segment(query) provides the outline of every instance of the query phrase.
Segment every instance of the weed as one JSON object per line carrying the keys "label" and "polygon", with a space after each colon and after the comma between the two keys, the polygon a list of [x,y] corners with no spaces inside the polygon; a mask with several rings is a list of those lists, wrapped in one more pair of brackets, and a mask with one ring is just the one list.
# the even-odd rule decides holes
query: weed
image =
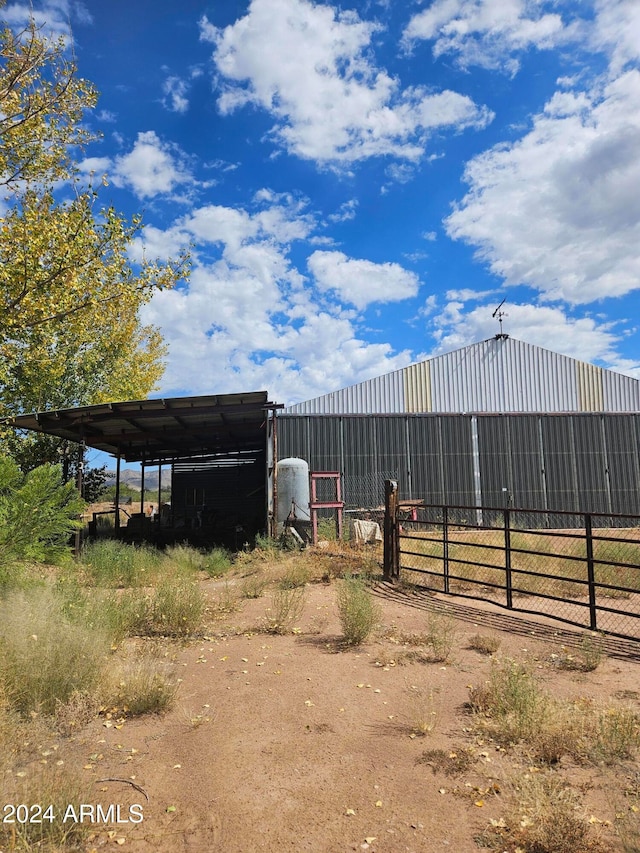
{"label": "weed", "polygon": [[173,705],[178,689],[178,683],[170,672],[166,662],[146,656],[134,660],[125,662],[121,670],[114,679],[115,683],[106,701],[112,711],[117,710],[129,715],[136,716],[148,713],[160,713],[166,711]]}
{"label": "weed", "polygon": [[217,578],[225,574],[231,568],[232,562],[229,552],[222,548],[215,548],[205,553],[204,558],[203,570],[211,577]]}
{"label": "weed", "polygon": [[173,579],[169,578],[158,585],[151,603],[151,628],[153,632],[175,636],[182,636],[190,634],[199,626],[204,610],[204,600],[198,585],[188,580]]}
{"label": "weed", "polygon": [[278,539],[271,537],[258,534],[255,540],[255,548],[254,555],[259,556],[267,556],[272,559],[283,555],[283,551],[281,547]]}
{"label": "weed", "polygon": [[286,571],[279,581],[280,588],[285,589],[292,589],[305,586],[309,582],[311,575],[309,567],[305,562],[296,560],[288,565]]}
{"label": "weed", "polygon": [[68,620],[65,616],[62,602],[49,587],[28,592],[14,592],[0,603],[0,678],[11,706],[24,715],[31,712],[53,714],[59,702],[66,703],[75,691],[92,691],[100,677],[109,645],[109,635],[99,626],[84,626]]}
{"label": "weed", "polygon": [[54,713],[54,728],[64,736],[69,736],[79,730],[97,716],[101,704],[96,691],[91,692],[74,690],[69,697],[66,702],[57,701]]}
{"label": "weed", "polygon": [[303,612],[306,595],[306,590],[304,586],[289,588],[278,587],[273,591],[271,599],[271,607],[267,615],[266,629],[269,633],[280,634],[286,634],[291,631]]}
{"label": "weed", "polygon": [[428,616],[427,623],[426,640],[431,649],[431,653],[430,657],[433,662],[446,662],[450,659],[456,640],[456,624],[453,618],[445,614],[438,614],[432,613]]}
{"label": "weed", "polygon": [[589,757],[593,760],[609,764],[621,760],[633,758],[640,745],[640,717],[631,709],[624,707],[611,707],[596,711],[589,739]]}
{"label": "weed", "polygon": [[218,614],[225,614],[237,612],[242,609],[242,604],[240,594],[237,587],[227,580],[224,583],[220,588],[217,594],[214,604],[214,611]]}
{"label": "weed", "polygon": [[432,688],[427,689],[416,685],[408,685],[407,690],[409,709],[408,715],[410,731],[413,736],[427,736],[433,732],[437,724],[439,716],[439,704],[436,698],[437,691]]}
{"label": "weed", "polygon": [[242,579],[241,592],[242,597],[250,599],[258,599],[262,596],[267,585],[267,578],[262,574],[258,572],[249,575]]}
{"label": "weed", "polygon": [[489,834],[500,839],[500,850],[509,843],[510,849],[518,849],[524,853],[597,853],[605,850],[593,833],[592,828],[582,812],[577,793],[566,785],[552,772],[540,773],[528,773],[512,783],[511,802],[510,810],[504,819],[492,821]]}
{"label": "weed", "polygon": [[440,749],[433,749],[424,751],[416,760],[416,764],[425,764],[431,767],[434,775],[439,772],[443,773],[447,776],[454,776],[463,773],[471,768],[477,760],[472,748],[466,747],[455,746],[448,750]]}
{"label": "weed", "polygon": [[534,758],[546,764],[556,763],[564,754],[570,754],[577,760],[586,760],[606,764],[633,757],[640,746],[640,718],[633,710],[623,707],[601,708],[586,700],[570,702],[552,699],[541,690],[526,667],[514,661],[508,660],[493,665],[487,684],[471,690],[471,707],[479,716],[478,723],[500,743],[511,744],[521,742],[531,749]]}
{"label": "weed", "polygon": [[[4,803],[42,804],[43,818],[40,822],[30,820],[22,821],[17,819],[14,824],[0,823],[0,848],[11,850],[43,850],[79,849],[78,845],[91,829],[90,824],[71,819],[63,820],[66,814],[79,814],[81,804],[93,801],[93,792],[62,768],[43,765],[13,783],[5,779],[0,792]],[[56,817],[52,821],[45,816],[45,810],[49,807],[48,815]]]}
{"label": "weed", "polygon": [[85,547],[82,556],[82,567],[92,583],[98,586],[109,587],[149,586],[160,571],[163,559],[160,552],[148,546],[136,546],[114,540],[102,539],[91,543]]}
{"label": "weed", "polygon": [[206,559],[206,555],[200,550],[189,545],[179,543],[168,547],[164,552],[164,562],[168,564],[176,573],[184,575],[195,574],[204,569]]}
{"label": "weed", "polygon": [[498,650],[501,643],[500,639],[494,635],[488,635],[476,634],[469,638],[468,644],[468,648],[486,655],[494,655]]}
{"label": "weed", "polygon": [[541,731],[547,707],[546,698],[526,667],[516,661],[508,660],[493,663],[488,682],[480,687],[472,688],[470,703],[473,710],[491,719],[495,737],[502,742],[509,743],[532,739]]}
{"label": "weed", "polygon": [[368,638],[380,620],[380,608],[373,598],[370,590],[362,579],[347,574],[339,584],[337,592],[337,601],[340,620],[345,641],[352,645],[359,645]]}
{"label": "weed", "polygon": [[564,646],[559,654],[553,654],[551,658],[554,665],[561,669],[573,671],[590,672],[595,670],[601,663],[605,655],[601,638],[590,634],[583,634],[577,651],[571,651]]}

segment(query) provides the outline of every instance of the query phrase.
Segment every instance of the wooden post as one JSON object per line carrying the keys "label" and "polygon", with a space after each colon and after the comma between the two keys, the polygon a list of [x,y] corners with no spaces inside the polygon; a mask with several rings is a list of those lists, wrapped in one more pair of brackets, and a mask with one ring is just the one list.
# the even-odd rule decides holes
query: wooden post
{"label": "wooden post", "polygon": [[385,509],[383,555],[383,576],[385,580],[392,580],[399,577],[399,547],[397,531],[398,487],[396,480],[385,480]]}

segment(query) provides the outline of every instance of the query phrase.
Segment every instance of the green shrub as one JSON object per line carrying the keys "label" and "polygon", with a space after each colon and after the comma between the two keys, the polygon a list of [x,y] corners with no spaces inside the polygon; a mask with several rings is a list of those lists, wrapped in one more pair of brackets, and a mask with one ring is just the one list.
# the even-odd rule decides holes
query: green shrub
{"label": "green shrub", "polygon": [[176,544],[168,547],[164,552],[164,561],[168,568],[177,573],[187,575],[196,573],[203,570],[205,565],[205,554],[200,550],[192,546],[183,544]]}
{"label": "green shrub", "polygon": [[292,589],[305,586],[310,581],[311,573],[309,566],[301,560],[296,559],[295,561],[288,565],[286,571],[279,581],[278,584],[281,589]]}
{"label": "green shrub", "polygon": [[204,600],[198,585],[189,581],[169,578],[159,584],[150,605],[151,627],[152,632],[175,636],[182,636],[190,634],[199,626],[204,610]]}
{"label": "green shrub", "polygon": [[61,466],[43,465],[24,475],[13,461],[5,457],[0,457],[0,585],[11,584],[17,578],[9,568],[14,561],[57,562],[70,554],[69,538],[71,534],[82,526],[79,516],[85,506],[73,483],[62,483]]}
{"label": "green shrub", "polygon": [[512,743],[535,738],[544,727],[548,704],[545,696],[526,666],[512,660],[493,662],[488,683],[471,689],[471,706],[476,711],[493,720],[496,738],[503,742]]}
{"label": "green shrub", "polygon": [[340,620],[344,637],[347,643],[354,645],[360,644],[368,638],[380,619],[380,608],[374,600],[370,590],[362,579],[347,574],[344,579],[340,581],[337,593],[337,601]]}
{"label": "green shrub", "polygon": [[98,586],[115,587],[147,586],[153,583],[161,569],[162,557],[160,552],[147,545],[139,546],[108,539],[94,541],[86,546],[82,554],[82,565],[91,582]]}
{"label": "green shrub", "polygon": [[231,568],[232,562],[229,552],[222,548],[215,548],[205,553],[202,569],[211,577],[219,577],[227,572]]}

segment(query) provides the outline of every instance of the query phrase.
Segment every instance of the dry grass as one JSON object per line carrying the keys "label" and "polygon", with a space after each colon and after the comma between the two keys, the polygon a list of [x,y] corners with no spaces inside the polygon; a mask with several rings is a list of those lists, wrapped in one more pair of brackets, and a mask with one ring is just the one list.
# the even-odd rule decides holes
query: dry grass
{"label": "dry grass", "polygon": [[271,606],[268,610],[265,617],[264,630],[273,634],[286,634],[291,633],[302,614],[304,608],[306,593],[304,586],[288,587],[277,587],[271,594]]}
{"label": "dry grass", "polygon": [[379,655],[377,659],[381,662],[400,664],[411,662],[446,663],[452,660],[457,640],[457,626],[455,620],[446,614],[434,613],[427,614],[425,631],[411,633],[400,631],[395,628],[387,629],[384,634],[384,638],[400,647]]}
{"label": "dry grass", "polygon": [[407,708],[406,717],[411,736],[417,736],[424,737],[431,734],[437,726],[441,713],[441,707],[442,703],[439,694],[439,690],[430,686],[407,684]]}
{"label": "dry grass", "polygon": [[476,716],[476,727],[504,746],[522,745],[533,759],[548,765],[555,764],[566,754],[577,760],[607,765],[635,757],[640,744],[640,716],[632,709],[621,705],[603,706],[585,699],[558,700],[544,692],[527,666],[509,659],[494,662],[487,682],[470,690],[470,705]]}
{"label": "dry grass", "polygon": [[100,680],[110,643],[109,634],[99,626],[87,626],[71,621],[65,616],[63,603],[51,588],[44,587],[28,592],[13,592],[0,602],[0,682],[11,707],[23,714],[36,713],[54,714],[58,704],[67,702],[75,692],[92,692]]}
{"label": "dry grass", "polygon": [[499,650],[501,643],[500,638],[494,635],[476,634],[469,638],[468,647],[473,650],[485,655],[493,655]]}
{"label": "dry grass", "polygon": [[563,646],[559,652],[555,652],[550,655],[550,661],[559,668],[569,671],[591,672],[597,669],[605,657],[604,645],[601,636],[584,633],[577,648],[571,648]]}
{"label": "dry grass", "polygon": [[158,714],[170,710],[175,700],[179,685],[172,668],[167,662],[153,657],[143,656],[122,662],[112,675],[111,685],[106,697],[105,709],[113,715],[138,716],[150,713]]}
{"label": "dry grass", "polygon": [[521,853],[605,853],[610,849],[601,842],[587,816],[583,811],[578,793],[567,785],[552,772],[529,772],[513,779],[507,794],[509,805],[505,817],[492,820],[484,839],[495,849],[517,850]]}

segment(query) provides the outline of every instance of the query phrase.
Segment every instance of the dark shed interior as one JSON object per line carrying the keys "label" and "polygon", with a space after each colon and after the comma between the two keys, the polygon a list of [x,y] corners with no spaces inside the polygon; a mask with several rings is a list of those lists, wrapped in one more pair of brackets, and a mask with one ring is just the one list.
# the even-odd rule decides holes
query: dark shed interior
{"label": "dark shed interior", "polygon": [[170,507],[163,507],[152,520],[133,513],[125,528],[116,512],[116,532],[124,538],[150,539],[160,544],[184,540],[200,545],[220,544],[235,548],[269,530],[273,512],[270,482],[275,464],[275,433],[271,416],[278,405],[268,401],[267,391],[245,393],[120,402],[16,416],[7,422],[15,428],[33,430],[87,445],[116,457],[119,484],[120,461],[141,463],[143,471],[150,466],[172,465],[172,498]]}

